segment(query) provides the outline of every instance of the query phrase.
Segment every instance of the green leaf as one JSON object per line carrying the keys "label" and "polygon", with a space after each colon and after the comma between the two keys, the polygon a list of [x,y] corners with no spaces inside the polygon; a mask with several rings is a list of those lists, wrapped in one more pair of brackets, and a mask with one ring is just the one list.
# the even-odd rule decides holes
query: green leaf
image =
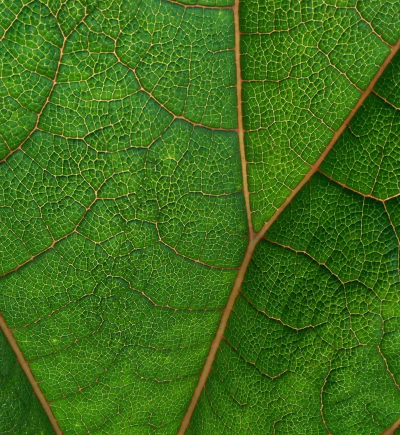
{"label": "green leaf", "polygon": [[51,425],[32,388],[16,359],[15,355],[11,347],[2,331],[0,331],[0,404],[0,427],[1,433],[35,435],[42,435],[52,433]]}
{"label": "green leaf", "polygon": [[398,239],[382,203],[345,189],[318,172],[285,210],[257,247],[226,330],[223,341],[193,421],[194,433],[209,433],[214,426],[217,433],[231,433],[226,428],[232,427],[239,433],[246,433],[250,430],[256,433],[341,434],[379,434],[398,418],[400,399],[399,383],[400,367],[398,358],[400,299],[398,275]]}
{"label": "green leaf", "polygon": [[400,53],[400,4],[395,0],[361,1],[221,0],[180,1],[158,0],[3,0],[0,4],[0,322],[4,335],[0,336],[0,433],[29,434],[242,434],[379,435],[400,419],[400,292],[399,267],[400,207]]}

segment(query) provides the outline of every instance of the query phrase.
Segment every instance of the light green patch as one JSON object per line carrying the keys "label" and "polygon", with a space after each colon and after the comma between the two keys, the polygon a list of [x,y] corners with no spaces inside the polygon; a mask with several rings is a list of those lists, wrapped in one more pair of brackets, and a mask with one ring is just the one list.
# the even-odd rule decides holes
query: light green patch
{"label": "light green patch", "polygon": [[[239,2],[240,41],[236,40],[233,0],[2,0],[0,8],[0,309],[65,435],[176,435],[189,405],[246,252],[248,227],[241,162],[246,161],[253,226],[257,232],[295,189],[338,130],[400,36],[399,3],[394,0],[246,0]],[[187,434],[378,435],[400,417],[400,341],[399,260],[400,214],[398,153],[400,88],[398,57],[390,64],[321,167],[278,218],[254,252],[206,384],[192,418]],[[0,335],[0,432],[29,435],[53,432],[4,337]],[[238,121],[243,121],[245,155],[239,153]],[[237,119],[237,85],[241,85],[243,120]],[[240,54],[241,80],[237,76],[236,61]]]}

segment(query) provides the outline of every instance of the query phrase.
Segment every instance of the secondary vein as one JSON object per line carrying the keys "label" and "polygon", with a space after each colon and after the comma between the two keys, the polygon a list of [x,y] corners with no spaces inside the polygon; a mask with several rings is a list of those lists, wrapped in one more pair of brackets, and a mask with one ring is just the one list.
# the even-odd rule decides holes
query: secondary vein
{"label": "secondary vein", "polygon": [[[390,52],[367,87],[362,93],[358,101],[340,127],[335,133],[325,149],[303,178],[272,216],[263,226],[259,232],[254,233],[251,216],[250,200],[247,177],[247,163],[245,155],[244,133],[242,111],[242,84],[240,66],[240,40],[239,17],[239,0],[236,0],[234,7],[235,45],[237,80],[238,112],[238,134],[242,168],[243,186],[249,230],[249,241],[243,261],[240,267],[230,295],[214,339],[211,346],[189,406],[181,424],[178,435],[184,435],[190,423],[194,411],[212,368],[213,363],[223,337],[230,315],[239,292],[254,251],[258,243],[283,211],[291,202],[296,195],[318,170],[320,165],[371,92],[376,83],[400,48],[400,39],[391,48]],[[396,428],[400,426],[400,420],[391,428],[392,432],[384,432],[384,435],[391,435]]]}

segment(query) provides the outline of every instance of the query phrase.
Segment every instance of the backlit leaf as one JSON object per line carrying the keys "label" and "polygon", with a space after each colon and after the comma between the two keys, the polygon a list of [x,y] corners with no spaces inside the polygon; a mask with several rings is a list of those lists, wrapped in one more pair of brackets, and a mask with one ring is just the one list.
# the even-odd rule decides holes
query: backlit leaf
{"label": "backlit leaf", "polygon": [[231,0],[0,0],[0,325],[4,334],[0,338],[0,433],[25,434],[231,434],[379,435],[400,418],[400,292],[399,267],[400,207],[400,53],[400,3],[396,0],[353,1]]}

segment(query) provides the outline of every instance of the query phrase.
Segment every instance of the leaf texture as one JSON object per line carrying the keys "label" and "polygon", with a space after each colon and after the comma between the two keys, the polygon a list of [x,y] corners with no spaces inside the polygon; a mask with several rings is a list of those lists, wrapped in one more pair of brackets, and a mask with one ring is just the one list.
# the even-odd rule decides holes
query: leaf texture
{"label": "leaf texture", "polygon": [[31,386],[17,361],[16,357],[4,334],[0,331],[0,352],[1,357],[0,376],[0,427],[1,433],[13,434],[42,435],[53,433],[50,423],[44,411],[35,395]]}
{"label": "leaf texture", "polygon": [[398,419],[400,406],[399,321],[400,308],[399,277],[399,189],[395,190],[399,143],[396,137],[398,109],[383,96],[389,96],[392,102],[399,96],[400,58],[398,54],[375,86],[376,92],[369,96],[321,166],[321,172],[315,174],[283,212],[258,245],[254,253],[210,375],[194,415],[189,433],[222,433],[379,434]]}
{"label": "leaf texture", "polygon": [[[393,58],[400,34],[400,7],[397,1],[298,1],[246,0],[235,4],[230,0],[173,1],[163,0],[120,1],[116,0],[2,0],[0,10],[0,311],[24,361],[37,382],[36,395],[50,406],[46,416],[2,335],[2,368],[0,433],[129,434],[285,434],[378,435],[400,418],[400,365],[399,218],[400,54]],[[318,171],[310,178],[329,147],[334,144]]]}
{"label": "leaf texture", "polygon": [[388,42],[394,44],[399,37],[398,7],[388,2],[383,5],[374,4],[376,10],[372,11],[366,2],[326,2],[266,1],[262,8],[255,0],[247,0],[240,3],[242,15],[240,26],[242,34],[241,38],[243,93],[243,110],[251,201],[253,223],[256,231],[270,218],[315,162],[368,85],[389,52]]}

